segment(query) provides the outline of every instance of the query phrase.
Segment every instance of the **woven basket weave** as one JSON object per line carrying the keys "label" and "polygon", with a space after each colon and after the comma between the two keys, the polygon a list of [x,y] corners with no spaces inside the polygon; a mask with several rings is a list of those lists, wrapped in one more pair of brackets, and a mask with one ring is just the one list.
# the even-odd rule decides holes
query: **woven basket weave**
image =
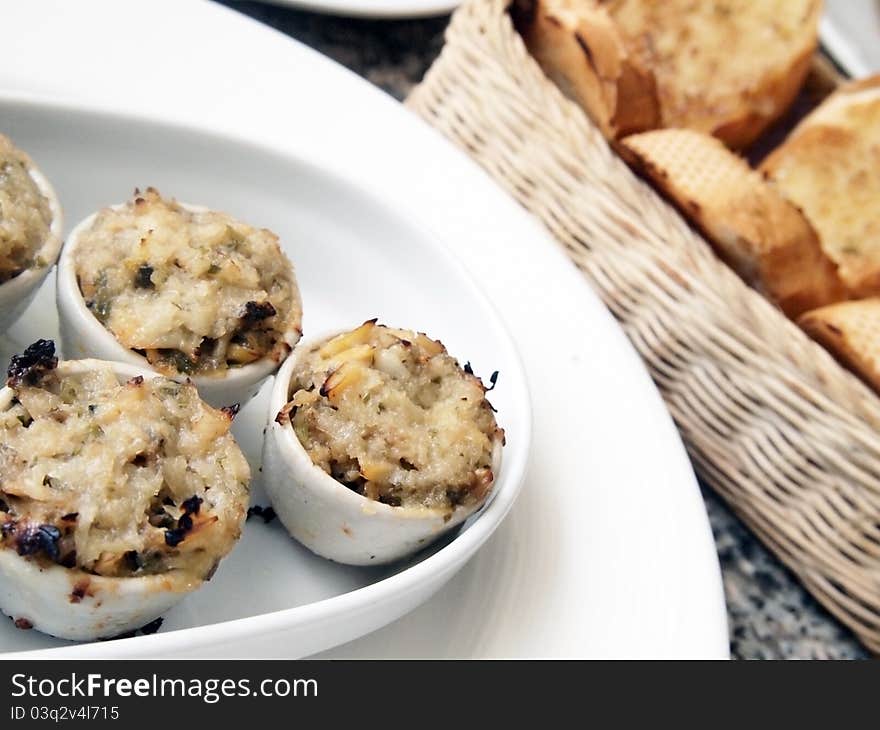
{"label": "woven basket weave", "polygon": [[870,650],[880,653],[880,435],[880,399],[716,258],[709,247],[662,198],[630,172],[578,107],[562,96],[529,55],[507,12],[507,0],[469,0],[452,16],[443,53],[406,103],[483,165],[519,202],[541,219],[612,310],[646,362],[673,415],[699,473],[835,616],[850,627]]}

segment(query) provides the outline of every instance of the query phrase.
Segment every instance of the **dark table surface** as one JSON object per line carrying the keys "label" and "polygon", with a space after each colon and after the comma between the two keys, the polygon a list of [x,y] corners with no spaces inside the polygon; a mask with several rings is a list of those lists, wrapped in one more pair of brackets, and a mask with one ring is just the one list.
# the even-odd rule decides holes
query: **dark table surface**
{"label": "dark table surface", "polygon": [[[721,564],[727,601],[732,655],[744,659],[773,658],[855,658],[867,656],[865,651],[847,630],[832,618],[801,586],[789,571],[765,549],[710,490],[703,490]],[[402,21],[379,21],[331,17],[253,2],[235,2],[224,0],[224,4],[271,26],[329,56],[401,101],[418,82],[441,50],[448,17]]]}

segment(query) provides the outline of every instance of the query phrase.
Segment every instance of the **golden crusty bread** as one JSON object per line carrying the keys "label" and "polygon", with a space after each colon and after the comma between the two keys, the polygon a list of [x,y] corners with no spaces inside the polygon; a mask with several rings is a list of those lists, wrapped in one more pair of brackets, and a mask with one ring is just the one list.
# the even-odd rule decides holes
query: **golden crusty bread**
{"label": "golden crusty bread", "polygon": [[799,318],[798,322],[804,330],[828,349],[840,360],[861,376],[876,389],[880,392],[880,298],[874,297],[861,300],[843,302],[827,306],[804,314]]}
{"label": "golden crusty bread", "polygon": [[622,154],[658,186],[705,235],[720,256],[751,284],[769,296],[790,316],[843,299],[846,295],[833,264],[821,250],[816,234],[802,214],[743,160],[714,137],[693,130],[665,129],[638,134],[623,139],[620,144]]}
{"label": "golden crusty bread", "polygon": [[743,148],[756,139],[766,127],[787,109],[805,79],[817,41],[817,27],[822,0],[703,0],[519,0],[519,24],[531,53],[561,89],[584,107],[609,139],[660,127],[690,128],[713,134],[735,149]]}
{"label": "golden crusty bread", "polygon": [[798,125],[785,142],[762,163],[761,168],[774,182],[782,193],[802,210],[817,232],[823,249],[838,266],[841,278],[854,298],[880,295],[880,75],[846,85],[830,96]]}
{"label": "golden crusty bread", "polygon": [[606,138],[612,139],[660,126],[660,111],[654,76],[631,58],[610,15],[600,3],[589,0],[523,0],[517,3],[520,30],[532,55],[561,90],[586,110]]}

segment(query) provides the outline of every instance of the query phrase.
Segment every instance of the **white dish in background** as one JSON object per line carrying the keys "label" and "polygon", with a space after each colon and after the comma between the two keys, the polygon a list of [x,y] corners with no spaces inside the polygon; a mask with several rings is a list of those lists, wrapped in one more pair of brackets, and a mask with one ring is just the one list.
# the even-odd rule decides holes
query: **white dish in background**
{"label": "white dish in background", "polygon": [[[11,30],[0,48],[0,89],[99,107],[249,139],[299,157],[373,194],[429,231],[461,259],[501,312],[523,358],[534,405],[533,449],[524,490],[507,520],[473,560],[428,603],[385,629],[330,652],[328,656],[519,657],[724,657],[728,655],[726,613],[715,549],[699,490],[677,432],[641,361],[613,319],[549,235],[472,161],[389,97],[315,52],[230,10],[202,1],[156,0],[135,26],[130,21],[133,3],[106,0],[75,4],[59,0],[32,0],[5,8],[4,21]],[[295,656],[300,641],[283,612],[202,629],[156,635],[108,645],[115,656]],[[361,619],[345,596],[337,605],[352,625]],[[131,68],[141,68],[146,57],[152,70],[131,83]],[[212,169],[219,175],[231,169],[219,158]],[[154,53],[154,38],[162,37],[162,54]],[[192,37],[199,37],[199,53],[192,54]]]}
{"label": "white dish in background", "polygon": [[451,13],[460,4],[460,0],[263,0],[267,3],[334,15],[381,19],[396,19],[417,18],[438,16]]}
{"label": "white dish in background", "polygon": [[875,0],[826,0],[824,14],[820,24],[820,35],[822,44],[844,70],[852,77],[859,78],[880,72],[880,4]]}

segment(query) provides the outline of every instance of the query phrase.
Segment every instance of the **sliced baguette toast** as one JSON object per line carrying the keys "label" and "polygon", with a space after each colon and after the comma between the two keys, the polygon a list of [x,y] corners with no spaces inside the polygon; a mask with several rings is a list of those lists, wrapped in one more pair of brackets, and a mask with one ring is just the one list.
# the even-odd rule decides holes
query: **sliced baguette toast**
{"label": "sliced baguette toast", "polygon": [[818,233],[823,249],[838,266],[841,278],[854,299],[880,295],[880,75],[846,85],[830,96],[798,125],[785,142],[766,158],[760,167],[785,196],[800,208]]}
{"label": "sliced baguette toast", "polygon": [[720,256],[747,281],[775,301],[787,315],[792,316],[846,298],[833,264],[821,250],[817,237],[808,222],[794,206],[786,200],[739,156],[729,150],[716,138],[694,130],[667,129],[647,132],[625,138],[620,143],[621,153],[648,178],[701,230]]}
{"label": "sliced baguette toast", "polygon": [[532,54],[561,89],[584,107],[609,139],[660,127],[690,128],[711,133],[735,149],[746,147],[791,104],[805,78],[817,41],[817,27],[822,0],[707,0],[697,3],[685,0],[519,0],[519,27]]}
{"label": "sliced baguette toast", "polygon": [[876,389],[880,392],[880,298],[870,298],[861,300],[843,302],[805,313],[799,318],[798,322],[804,330],[828,349],[841,361],[852,369]]}
{"label": "sliced baguette toast", "polygon": [[590,116],[606,138],[615,139],[633,133],[658,127],[661,121],[658,95],[653,74],[632,59],[612,19],[601,3],[590,0],[523,0],[515,5],[521,32],[531,53],[554,83],[570,98],[577,102]]}

